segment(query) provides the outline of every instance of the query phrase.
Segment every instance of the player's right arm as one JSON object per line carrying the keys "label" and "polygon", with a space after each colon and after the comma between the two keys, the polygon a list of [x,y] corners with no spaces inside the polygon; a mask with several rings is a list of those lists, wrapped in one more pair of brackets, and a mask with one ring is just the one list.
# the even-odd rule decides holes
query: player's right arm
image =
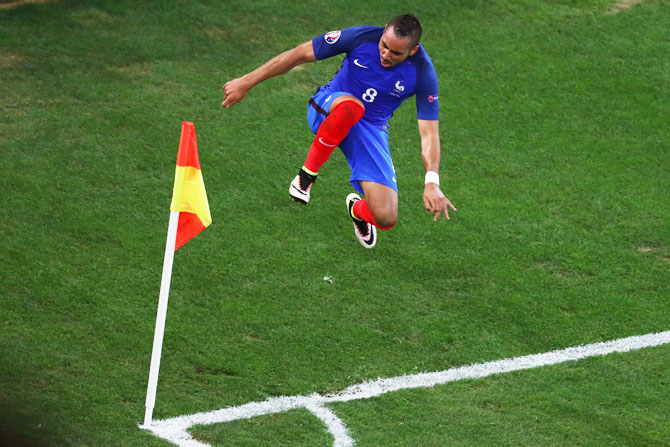
{"label": "player's right arm", "polygon": [[223,85],[224,95],[222,106],[227,108],[241,101],[252,87],[265,80],[285,73],[298,65],[316,60],[312,40],[310,40],[276,56],[265,63],[253,71],[239,78],[229,81]]}

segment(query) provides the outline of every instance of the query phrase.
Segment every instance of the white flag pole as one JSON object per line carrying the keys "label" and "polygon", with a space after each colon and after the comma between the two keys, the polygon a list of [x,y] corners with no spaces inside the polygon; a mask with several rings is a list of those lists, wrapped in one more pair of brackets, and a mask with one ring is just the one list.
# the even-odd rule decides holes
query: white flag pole
{"label": "white flag pole", "polygon": [[146,407],[144,423],[145,428],[151,425],[153,411],[155,404],[157,386],[166,318],[174,255],[177,229],[179,218],[179,212],[171,211],[169,222],[162,276],[154,338],[149,377],[145,407]]}

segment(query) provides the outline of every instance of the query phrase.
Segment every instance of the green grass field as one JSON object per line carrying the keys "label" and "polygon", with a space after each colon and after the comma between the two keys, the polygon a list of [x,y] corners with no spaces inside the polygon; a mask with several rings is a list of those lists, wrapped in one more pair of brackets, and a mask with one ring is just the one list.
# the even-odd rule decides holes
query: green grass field
{"label": "green grass field", "polygon": [[[336,392],[363,381],[491,361],[670,329],[670,2],[647,0],[614,14],[615,0],[488,0],[331,2],[229,1],[60,1],[0,9],[0,264],[0,444],[11,446],[170,446],[137,426],[142,420],[181,120],[194,121],[213,224],[176,253],[155,415],[161,419],[286,396]],[[243,102],[228,110],[221,109],[222,84],[253,69],[276,54],[328,30],[363,24],[379,24],[408,9],[422,19],[425,45],[441,78],[442,188],[457,208],[449,222],[434,223],[422,206],[423,174],[413,100],[401,107],[390,122],[391,147],[399,181],[399,222],[369,251],[359,246],[344,208],[349,172],[342,153],[335,153],[322,170],[309,207],[288,200],[287,187],[303,161],[312,137],[305,119],[307,99],[338,69],[341,58],[318,62],[256,86]],[[664,346],[333,405],[359,446],[670,446],[670,346]],[[193,435],[213,446],[331,446],[334,442],[321,423],[305,411],[194,428]]]}

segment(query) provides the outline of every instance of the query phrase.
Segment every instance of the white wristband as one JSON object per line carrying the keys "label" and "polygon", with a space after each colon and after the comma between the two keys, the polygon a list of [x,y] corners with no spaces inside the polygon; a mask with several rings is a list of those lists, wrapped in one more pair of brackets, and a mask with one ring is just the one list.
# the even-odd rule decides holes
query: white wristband
{"label": "white wristband", "polygon": [[427,171],[425,175],[425,183],[434,183],[438,185],[439,187],[439,175],[437,172],[433,171]]}

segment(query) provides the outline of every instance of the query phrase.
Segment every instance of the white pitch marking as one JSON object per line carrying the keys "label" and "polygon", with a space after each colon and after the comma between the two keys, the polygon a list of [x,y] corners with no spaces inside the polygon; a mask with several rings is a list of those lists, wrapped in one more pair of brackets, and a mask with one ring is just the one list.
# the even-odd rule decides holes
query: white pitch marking
{"label": "white pitch marking", "polygon": [[333,447],[353,447],[355,443],[344,423],[330,410],[323,406],[329,403],[371,398],[402,389],[425,388],[460,380],[482,378],[497,374],[540,367],[597,356],[602,356],[617,352],[626,352],[670,343],[670,331],[666,331],[574,347],[543,353],[459,367],[437,372],[422,373],[391,378],[382,378],[351,386],[340,392],[323,396],[316,394],[305,396],[279,397],[213,411],[181,416],[169,419],[154,421],[149,427],[140,424],[140,428],[151,431],[157,436],[169,441],[180,447],[212,447],[207,444],[194,439],[186,430],[196,425],[204,425],[227,422],[283,412],[295,409],[306,409],[314,414],[325,423],[334,438]]}
{"label": "white pitch marking", "polygon": [[331,410],[323,406],[323,400],[319,399],[318,400],[307,405],[307,409],[311,411],[316,416],[325,423],[328,428],[328,430],[333,436],[334,440],[333,447],[353,447],[356,442],[352,439],[346,426]]}

